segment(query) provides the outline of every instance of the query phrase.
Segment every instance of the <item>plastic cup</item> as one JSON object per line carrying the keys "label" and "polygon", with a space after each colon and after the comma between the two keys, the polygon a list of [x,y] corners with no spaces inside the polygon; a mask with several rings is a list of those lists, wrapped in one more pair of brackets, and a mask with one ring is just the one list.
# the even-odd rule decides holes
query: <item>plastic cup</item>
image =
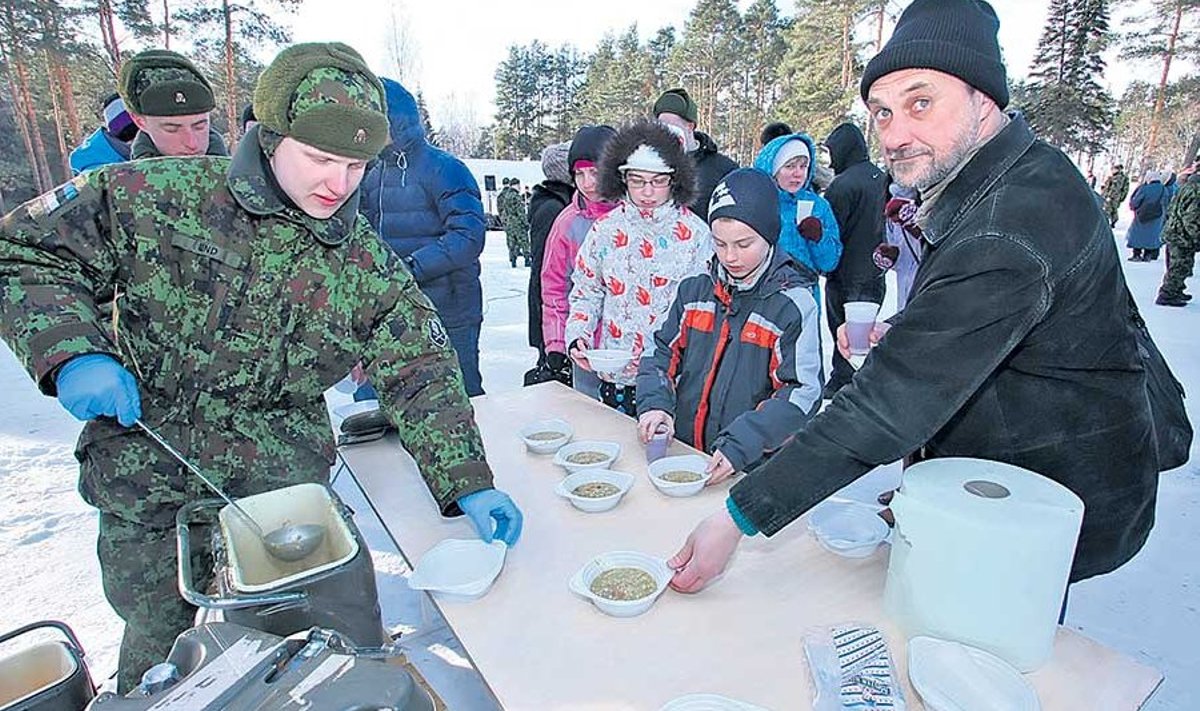
{"label": "plastic cup", "polygon": [[847,337],[851,355],[867,355],[870,350],[870,335],[874,328],[880,305],[872,302],[846,302],[845,307]]}
{"label": "plastic cup", "polygon": [[671,437],[669,430],[665,425],[659,425],[656,429],[655,433],[646,446],[646,459],[649,464],[665,456],[668,448]]}

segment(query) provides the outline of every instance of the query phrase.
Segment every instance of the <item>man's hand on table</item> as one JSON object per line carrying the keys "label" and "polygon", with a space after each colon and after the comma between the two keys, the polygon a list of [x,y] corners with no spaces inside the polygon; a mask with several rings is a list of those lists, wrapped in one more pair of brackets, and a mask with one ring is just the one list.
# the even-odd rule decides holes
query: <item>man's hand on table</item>
{"label": "man's hand on table", "polygon": [[481,490],[461,497],[456,501],[460,508],[472,523],[481,539],[489,543],[494,539],[498,539],[510,546],[516,543],[520,536],[523,523],[523,516],[520,510],[507,494],[499,490],[493,488]]}
{"label": "man's hand on table", "polygon": [[671,587],[679,592],[690,593],[698,592],[724,571],[742,538],[743,534],[726,509],[722,509],[702,521],[688,537],[682,549],[668,561],[668,566],[676,571],[670,583]]}

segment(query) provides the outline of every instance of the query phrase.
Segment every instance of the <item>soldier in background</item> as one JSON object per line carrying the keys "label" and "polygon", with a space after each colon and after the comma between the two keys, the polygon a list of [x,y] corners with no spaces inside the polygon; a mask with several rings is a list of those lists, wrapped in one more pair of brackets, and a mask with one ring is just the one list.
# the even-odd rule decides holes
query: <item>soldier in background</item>
{"label": "soldier in background", "polygon": [[530,266],[530,247],[529,226],[525,199],[519,191],[520,181],[515,178],[506,178],[503,182],[504,187],[497,197],[497,206],[500,218],[505,230],[510,265],[515,268],[517,257],[523,258],[525,266]]}
{"label": "soldier in background", "polygon": [[1188,177],[1177,195],[1171,202],[1162,236],[1167,249],[1167,270],[1156,299],[1156,305],[1178,307],[1186,306],[1193,296],[1185,292],[1186,280],[1193,275],[1195,256],[1200,247],[1200,173],[1193,173]]}
{"label": "soldier in background", "polygon": [[1113,167],[1113,171],[1102,186],[1101,194],[1104,200],[1105,210],[1109,218],[1110,226],[1115,227],[1118,217],[1118,211],[1129,191],[1129,179],[1123,168],[1123,164],[1117,164]]}
{"label": "soldier in background", "polygon": [[215,101],[211,85],[198,68],[183,56],[169,50],[151,49],[138,53],[122,64],[118,80],[118,90],[139,132],[133,140],[131,151],[133,159],[167,156],[229,155],[222,138],[211,128],[210,117]]}
{"label": "soldier in background", "polygon": [[[134,688],[142,670],[164,658],[178,634],[191,626],[195,611],[176,592],[175,515],[181,505],[210,494],[169,455],[132,425],[139,419],[153,427],[235,498],[305,482],[327,482],[335,451],[323,393],[360,362],[378,390],[381,410],[399,430],[443,515],[467,514],[482,539],[518,540],[522,514],[507,495],[495,489],[454,352],[436,312],[401,261],[358,214],[360,184],[366,165],[388,141],[383,88],[356,52],[344,44],[299,44],[284,50],[260,76],[254,102],[259,121],[232,159],[203,157],[121,163],[92,171],[16,209],[0,225],[0,333],[46,395],[56,396],[76,418],[87,421],[77,447],[81,495],[100,511],[98,550],[106,598],[126,623],[117,678],[120,694]],[[102,318],[95,305],[115,299],[117,316]]]}

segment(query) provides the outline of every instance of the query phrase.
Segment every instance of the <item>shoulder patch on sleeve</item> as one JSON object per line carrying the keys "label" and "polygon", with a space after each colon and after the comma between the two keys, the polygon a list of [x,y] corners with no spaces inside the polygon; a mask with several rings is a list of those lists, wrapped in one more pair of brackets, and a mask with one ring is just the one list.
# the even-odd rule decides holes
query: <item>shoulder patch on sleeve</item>
{"label": "shoulder patch on sleeve", "polygon": [[80,175],[67,182],[39,196],[28,203],[28,213],[31,218],[38,220],[47,218],[79,196],[82,188],[87,185],[87,179],[85,175]]}

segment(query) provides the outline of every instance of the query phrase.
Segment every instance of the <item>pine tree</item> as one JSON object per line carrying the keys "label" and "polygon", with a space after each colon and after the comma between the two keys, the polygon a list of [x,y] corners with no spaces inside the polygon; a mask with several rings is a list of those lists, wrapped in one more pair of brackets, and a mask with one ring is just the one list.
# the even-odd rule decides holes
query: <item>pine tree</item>
{"label": "pine tree", "polygon": [[1136,29],[1123,35],[1120,41],[1122,47],[1121,58],[1158,64],[1162,67],[1154,99],[1149,131],[1144,148],[1147,158],[1153,159],[1156,154],[1159,119],[1166,101],[1170,70],[1175,59],[1194,61],[1200,58],[1200,0],[1151,0],[1147,11],[1128,22]]}
{"label": "pine tree", "polygon": [[1021,107],[1040,137],[1066,151],[1093,155],[1104,149],[1112,124],[1111,97],[1097,80],[1104,73],[1105,63],[1101,55],[1109,41],[1107,0],[1052,0],[1047,18],[1029,74]]}
{"label": "pine tree", "polygon": [[669,84],[685,88],[698,106],[698,129],[720,136],[729,132],[729,87],[734,83],[743,46],[741,39],[743,32],[742,19],[733,0],[698,0],[685,25],[682,38],[671,53]]}
{"label": "pine tree", "polygon": [[429,111],[422,91],[418,89],[416,95],[416,100],[419,118],[426,137],[427,142],[432,145],[440,147],[441,145],[438,134],[433,127]]}
{"label": "pine tree", "polygon": [[795,21],[786,34],[787,50],[779,69],[779,78],[787,89],[781,107],[794,129],[808,133],[818,143],[837,125],[850,117],[850,112],[858,98],[858,80],[864,68],[860,56],[861,44],[855,40],[856,26],[869,13],[873,18],[878,10],[878,3],[868,0],[798,0]]}

